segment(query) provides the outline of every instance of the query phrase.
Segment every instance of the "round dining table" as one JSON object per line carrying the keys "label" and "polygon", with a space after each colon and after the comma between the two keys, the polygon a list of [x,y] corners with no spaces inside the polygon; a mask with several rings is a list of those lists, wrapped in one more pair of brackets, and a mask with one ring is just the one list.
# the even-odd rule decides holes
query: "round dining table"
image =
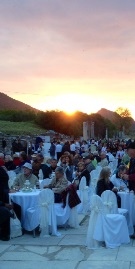
{"label": "round dining table", "polygon": [[129,232],[130,235],[134,234],[134,226],[133,228],[134,222],[134,201],[135,197],[134,192],[130,191],[132,192],[121,191],[119,192],[118,193],[118,194],[121,198],[121,208],[127,209],[128,211],[127,221]]}
{"label": "round dining table", "polygon": [[25,217],[26,213],[26,211],[29,207],[30,208],[38,206],[39,202],[39,196],[40,190],[36,189],[34,190],[33,190],[29,192],[18,191],[14,193],[9,193],[10,202],[12,202],[12,201],[17,204],[21,206],[21,219],[22,229],[23,227],[26,231],[28,227],[27,226],[27,222]]}

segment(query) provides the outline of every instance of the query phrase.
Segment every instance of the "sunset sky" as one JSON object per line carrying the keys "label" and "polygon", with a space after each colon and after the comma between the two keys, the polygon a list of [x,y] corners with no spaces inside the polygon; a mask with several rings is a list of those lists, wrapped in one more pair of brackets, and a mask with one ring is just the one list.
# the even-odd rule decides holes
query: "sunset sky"
{"label": "sunset sky", "polygon": [[135,0],[0,0],[0,91],[16,99],[36,108],[43,110],[48,110],[57,109],[69,112],[77,110],[89,113],[96,112],[101,108],[105,108],[114,111],[119,107],[129,108],[135,120]]}

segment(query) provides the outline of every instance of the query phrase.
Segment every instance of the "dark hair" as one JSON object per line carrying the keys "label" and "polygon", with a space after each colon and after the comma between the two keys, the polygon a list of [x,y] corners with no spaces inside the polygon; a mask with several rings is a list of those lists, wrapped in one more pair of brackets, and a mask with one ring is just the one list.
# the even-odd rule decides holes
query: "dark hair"
{"label": "dark hair", "polygon": [[131,142],[127,145],[127,149],[135,149],[135,142]]}

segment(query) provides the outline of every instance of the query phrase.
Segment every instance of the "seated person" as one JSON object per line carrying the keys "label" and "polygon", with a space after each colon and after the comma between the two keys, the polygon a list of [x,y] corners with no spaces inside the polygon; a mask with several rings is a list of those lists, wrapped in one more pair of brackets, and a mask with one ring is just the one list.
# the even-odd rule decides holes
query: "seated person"
{"label": "seated person", "polygon": [[30,163],[30,160],[29,162],[27,154],[23,151],[22,150],[19,154],[20,163],[18,167],[17,166],[15,170],[13,170],[17,173],[16,174],[22,173],[23,171],[23,166],[26,162]]}
{"label": "seated person", "polygon": [[0,201],[0,240],[4,241],[8,241],[10,238],[10,217],[13,217],[13,215],[10,211],[11,208],[12,210],[12,206],[8,204],[4,203]]}
{"label": "seated person", "polygon": [[127,172],[127,167],[126,169],[125,165],[120,165],[118,168],[117,173],[113,175],[110,179],[114,186],[117,187],[118,191],[123,190],[128,190],[127,183],[128,185],[128,181],[123,179],[124,174],[128,173]]}
{"label": "seated person", "polygon": [[119,196],[117,195],[118,189],[115,187],[114,186],[112,182],[110,180],[111,171],[109,167],[107,166],[105,167],[103,167],[100,173],[98,183],[97,181],[97,186],[96,191],[97,195],[101,196],[102,193],[107,190],[111,190],[112,191],[116,194],[118,207],[121,207],[121,200]]}
{"label": "seated person", "polygon": [[92,153],[91,155],[86,155],[88,156],[83,157],[83,159],[85,166],[89,173],[93,170],[95,169],[95,167],[93,163],[92,164],[92,160],[94,160],[93,155],[92,157]]}
{"label": "seated person", "polygon": [[15,165],[11,156],[12,155],[5,155],[5,166],[8,171],[13,170],[17,169],[16,168],[16,165]]}
{"label": "seated person", "polygon": [[86,185],[89,186],[90,182],[90,174],[87,169],[86,170],[85,163],[83,162],[79,162],[78,165],[78,171],[76,171],[76,177],[74,181],[76,183],[77,187],[78,188],[79,188],[79,184],[81,180],[82,177],[85,177],[86,179]]}
{"label": "seated person", "polygon": [[50,164],[51,172],[55,172],[55,171],[57,167],[57,160],[54,158],[52,158]]}
{"label": "seated person", "polygon": [[49,188],[53,190],[55,199],[55,203],[59,203],[63,201],[62,200],[61,194],[68,186],[68,180],[65,178],[64,173],[64,169],[61,167],[57,167],[55,171],[55,176],[52,180],[50,184],[48,186],[44,186],[44,188]]}
{"label": "seated person", "polygon": [[101,159],[101,162],[100,160],[99,164],[101,167],[105,167],[108,166],[108,161],[107,157],[106,152],[102,151],[100,155]]}
{"label": "seated person", "polygon": [[26,162],[23,166],[23,173],[17,175],[17,177],[14,182],[13,187],[13,188],[16,187],[19,189],[19,188],[23,188],[26,181],[27,180],[29,180],[30,184],[30,188],[32,188],[38,183],[38,179],[32,172],[32,166],[31,164]]}
{"label": "seated person", "polygon": [[32,166],[33,170],[33,174],[37,176],[38,178],[39,172],[40,168],[41,169],[43,174],[43,179],[48,178],[49,178],[51,173],[51,169],[49,165],[44,162],[44,156],[40,153],[38,153],[36,157],[36,160],[33,161]]}

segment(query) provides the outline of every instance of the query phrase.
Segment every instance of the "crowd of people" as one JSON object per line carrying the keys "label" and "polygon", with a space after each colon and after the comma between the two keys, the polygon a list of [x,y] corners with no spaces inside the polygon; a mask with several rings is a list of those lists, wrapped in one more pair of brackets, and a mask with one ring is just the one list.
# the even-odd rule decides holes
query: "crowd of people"
{"label": "crowd of people", "polygon": [[[53,189],[55,197],[55,202],[61,202],[62,198],[61,194],[68,186],[71,182],[78,189],[82,177],[86,177],[86,184],[89,188],[91,180],[90,173],[98,166],[102,167],[97,184],[96,193],[101,197],[102,192],[108,189],[114,191],[117,197],[118,205],[120,207],[120,200],[117,194],[118,190],[128,189],[135,191],[135,142],[130,140],[128,141],[113,140],[104,141],[92,139],[88,141],[53,141],[51,142],[49,151],[50,157],[45,156],[44,144],[43,141],[39,141],[37,148],[33,150],[32,154],[27,154],[25,151],[19,150],[19,153],[12,152],[12,154],[5,155],[4,151],[0,153],[0,218],[1,240],[9,240],[10,236],[10,230],[9,225],[10,217],[13,217],[10,210],[13,206],[15,210],[17,205],[9,205],[9,198],[8,193],[16,191],[24,187],[26,180],[29,180],[31,189],[39,185],[39,179],[53,178],[51,182],[47,187]],[[111,171],[108,165],[116,159],[118,160],[118,165],[116,170],[112,176]],[[13,171],[15,176],[13,182],[9,187],[9,171]],[[20,213],[16,212],[21,220]],[[55,173],[55,177],[51,176]]]}

